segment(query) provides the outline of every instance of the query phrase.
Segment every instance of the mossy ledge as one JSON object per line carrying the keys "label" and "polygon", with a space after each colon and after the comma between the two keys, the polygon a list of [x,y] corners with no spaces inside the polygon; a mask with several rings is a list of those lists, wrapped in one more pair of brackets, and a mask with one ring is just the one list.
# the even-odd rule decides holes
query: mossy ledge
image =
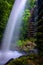
{"label": "mossy ledge", "polygon": [[[42,62],[43,58],[38,56],[39,55],[31,54],[33,55],[28,55],[22,56],[16,59],[11,59],[4,65],[40,65],[38,64],[43,65],[43,60]],[[39,61],[40,61],[40,62],[39,63]]]}

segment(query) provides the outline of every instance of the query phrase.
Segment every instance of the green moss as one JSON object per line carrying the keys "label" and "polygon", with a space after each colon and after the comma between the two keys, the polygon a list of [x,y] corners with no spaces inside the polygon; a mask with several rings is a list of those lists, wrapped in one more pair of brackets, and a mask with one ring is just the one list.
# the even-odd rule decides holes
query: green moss
{"label": "green moss", "polygon": [[31,55],[29,56],[23,56],[17,59],[10,61],[11,62],[5,65],[38,65],[38,63],[36,61],[37,55]]}
{"label": "green moss", "polygon": [[10,2],[9,4],[9,0],[0,0],[0,43],[3,35],[3,33],[5,28],[10,14],[14,1],[15,0],[10,0]]}

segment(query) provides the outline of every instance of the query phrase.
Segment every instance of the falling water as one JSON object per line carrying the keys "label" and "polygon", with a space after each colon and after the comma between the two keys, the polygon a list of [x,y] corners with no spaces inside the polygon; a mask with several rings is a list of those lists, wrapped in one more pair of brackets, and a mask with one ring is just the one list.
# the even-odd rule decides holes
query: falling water
{"label": "falling water", "polygon": [[[22,19],[21,15],[22,16],[25,7],[26,0],[16,0],[10,15],[11,14],[9,18],[8,23],[4,34],[3,41],[2,41],[2,49],[5,51],[6,50],[6,51],[10,49],[11,41],[12,41],[13,31],[15,33],[15,30],[17,30],[18,27],[20,26],[21,22],[20,22],[20,19]],[[15,43],[16,43],[17,40],[16,40],[16,35],[18,35],[18,30],[14,36],[15,36],[15,39],[14,40],[16,40]],[[19,38],[19,35],[18,38]],[[20,18],[21,17],[21,18]]]}
{"label": "falling water", "polygon": [[[21,20],[23,15],[23,12],[25,8],[26,2],[28,0],[15,0],[15,2],[10,15],[6,29],[3,37],[2,44],[2,51],[0,51],[0,65],[2,65],[8,61],[8,60],[12,58],[16,58],[22,55],[24,54],[22,54],[15,50],[16,51],[8,51],[10,50],[10,46],[12,43],[12,38],[14,33],[14,41],[15,41],[14,45],[19,37],[19,29],[21,25],[22,20],[21,22]],[[17,38],[15,37],[18,36]]]}

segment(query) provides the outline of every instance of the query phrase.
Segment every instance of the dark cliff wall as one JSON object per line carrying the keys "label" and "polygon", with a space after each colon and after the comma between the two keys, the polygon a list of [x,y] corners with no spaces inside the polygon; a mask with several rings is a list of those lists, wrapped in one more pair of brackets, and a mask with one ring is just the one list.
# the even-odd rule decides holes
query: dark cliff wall
{"label": "dark cliff wall", "polygon": [[39,51],[39,55],[43,55],[43,0],[38,0],[38,18],[37,22],[38,20],[37,31],[37,41],[36,41]]}

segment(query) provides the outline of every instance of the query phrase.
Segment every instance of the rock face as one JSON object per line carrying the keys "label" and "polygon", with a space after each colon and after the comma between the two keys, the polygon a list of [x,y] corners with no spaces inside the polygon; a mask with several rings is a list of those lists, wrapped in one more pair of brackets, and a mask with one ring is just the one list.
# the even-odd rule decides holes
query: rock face
{"label": "rock face", "polygon": [[26,43],[23,47],[23,48],[25,51],[27,47],[29,50],[34,49],[34,48],[36,45],[36,44],[30,41]]}
{"label": "rock face", "polygon": [[38,8],[38,18],[37,22],[38,20],[37,31],[37,42],[36,40],[37,47],[39,51],[39,55],[43,56],[43,0],[38,0],[38,6],[37,4]]}
{"label": "rock face", "polygon": [[13,60],[15,60],[13,58],[9,60],[5,65],[6,65],[12,61]]}
{"label": "rock face", "polygon": [[34,12],[34,8],[32,8],[30,12],[31,13],[31,17],[30,17],[28,30],[29,30],[28,35],[30,37],[34,37],[34,32],[35,34],[34,30],[35,31],[34,21],[35,23],[34,18],[34,14],[35,16]]}
{"label": "rock face", "polygon": [[31,38],[36,37],[37,27],[37,20],[36,22],[38,14],[37,1],[35,3],[36,7],[35,5],[30,11],[31,15],[29,20],[27,21],[29,21],[28,30],[28,37],[33,37]]}
{"label": "rock face", "polygon": [[25,43],[24,41],[22,45],[18,47],[18,50],[28,53],[30,50],[33,51],[36,45],[36,44],[30,41],[25,41]]}

